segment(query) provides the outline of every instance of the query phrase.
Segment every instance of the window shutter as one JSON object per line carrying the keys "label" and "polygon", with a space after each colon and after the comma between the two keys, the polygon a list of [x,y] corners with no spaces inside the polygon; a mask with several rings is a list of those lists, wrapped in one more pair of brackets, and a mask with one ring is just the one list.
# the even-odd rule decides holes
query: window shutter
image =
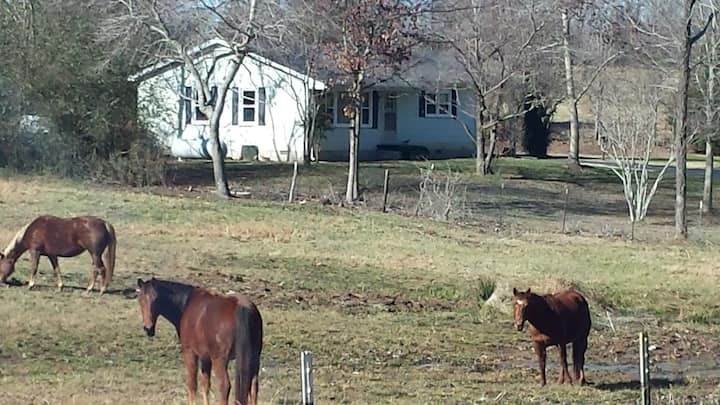
{"label": "window shutter", "polygon": [[213,86],[211,87],[210,96],[210,100],[209,100],[207,105],[215,105],[217,97],[217,86]]}
{"label": "window shutter", "polygon": [[239,123],[239,91],[237,87],[233,87],[232,90],[232,108],[231,106],[232,119],[231,124],[234,125],[238,125]]}
{"label": "window shutter", "polygon": [[425,117],[425,92],[423,91],[421,91],[419,97],[419,117]]}
{"label": "window shutter", "polygon": [[372,91],[372,128],[377,129],[378,127],[378,120],[379,100],[379,95],[377,91]]}
{"label": "window shutter", "polygon": [[457,90],[453,89],[451,91],[451,112],[453,117],[457,117],[457,104],[458,106],[457,97]]}
{"label": "window shutter", "polygon": [[258,125],[262,126],[266,125],[266,110],[265,112],[266,106],[266,90],[263,86],[258,89]]}
{"label": "window shutter", "polygon": [[185,123],[190,124],[192,119],[192,115],[193,111],[192,106],[192,102],[193,96],[192,87],[186,86],[184,89],[184,105]]}

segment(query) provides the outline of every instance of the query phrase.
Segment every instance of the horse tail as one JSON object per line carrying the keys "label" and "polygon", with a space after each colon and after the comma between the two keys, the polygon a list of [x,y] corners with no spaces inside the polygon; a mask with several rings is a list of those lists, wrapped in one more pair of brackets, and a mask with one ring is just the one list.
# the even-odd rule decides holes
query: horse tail
{"label": "horse tail", "polygon": [[107,231],[110,238],[107,246],[105,251],[102,256],[103,262],[105,266],[104,289],[108,286],[112,279],[115,265],[117,240],[114,227],[109,223],[105,221],[105,227]]}
{"label": "horse tail", "polygon": [[254,405],[257,403],[258,388],[258,377],[260,365],[260,358],[262,347],[262,320],[258,311],[254,304],[250,303],[246,304],[242,303],[236,308],[235,347],[236,375],[235,376],[235,403],[242,405]]}

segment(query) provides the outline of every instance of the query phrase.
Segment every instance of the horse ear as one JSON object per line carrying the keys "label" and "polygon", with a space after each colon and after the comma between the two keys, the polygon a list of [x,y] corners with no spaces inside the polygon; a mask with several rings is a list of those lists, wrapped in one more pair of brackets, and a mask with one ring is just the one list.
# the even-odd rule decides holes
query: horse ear
{"label": "horse ear", "polygon": [[515,297],[518,293],[517,289],[515,288],[513,288],[513,295],[515,295]]}
{"label": "horse ear", "polygon": [[140,278],[138,278],[137,281],[137,286],[141,288],[146,283]]}
{"label": "horse ear", "polygon": [[0,259],[3,259],[5,256],[1,251],[0,254]]}
{"label": "horse ear", "polygon": [[529,287],[525,293],[526,294],[530,294],[531,293],[531,289]]}

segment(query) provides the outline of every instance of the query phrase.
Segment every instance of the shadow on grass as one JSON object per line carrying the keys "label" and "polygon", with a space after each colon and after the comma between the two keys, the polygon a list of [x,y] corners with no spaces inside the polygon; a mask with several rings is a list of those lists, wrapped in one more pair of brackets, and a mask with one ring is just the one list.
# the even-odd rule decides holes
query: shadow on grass
{"label": "shadow on grass", "polygon": [[[31,289],[27,288],[28,284],[27,282],[23,282],[14,277],[6,281],[5,288],[18,287],[24,288],[29,292],[41,292],[54,291],[60,293],[72,291],[79,291],[83,292],[87,291],[87,288],[83,286],[69,285],[63,285],[63,289],[62,292],[58,292],[56,285],[45,285],[37,284]],[[132,299],[136,298],[136,292],[134,288],[130,288],[114,289],[108,288],[103,295],[114,295],[121,296],[127,299]],[[99,295],[98,285],[96,284],[95,288],[90,295]]]}
{"label": "shadow on grass", "polygon": [[[631,381],[624,381],[609,383],[597,383],[592,386],[598,389],[608,391],[633,390],[640,390],[640,381],[635,380]],[[657,388],[666,389],[675,386],[686,386],[687,382],[683,379],[673,379],[660,378],[656,379],[651,379],[651,388]]]}

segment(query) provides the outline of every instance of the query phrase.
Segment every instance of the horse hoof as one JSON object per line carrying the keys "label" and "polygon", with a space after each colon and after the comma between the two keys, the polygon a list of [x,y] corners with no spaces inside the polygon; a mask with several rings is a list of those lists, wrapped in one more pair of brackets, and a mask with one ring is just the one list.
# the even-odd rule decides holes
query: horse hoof
{"label": "horse hoof", "polygon": [[62,292],[63,286],[63,284],[59,284],[57,287],[58,292]]}
{"label": "horse hoof", "polygon": [[28,289],[34,289],[32,288],[36,285],[33,283],[29,283],[28,285]]}

